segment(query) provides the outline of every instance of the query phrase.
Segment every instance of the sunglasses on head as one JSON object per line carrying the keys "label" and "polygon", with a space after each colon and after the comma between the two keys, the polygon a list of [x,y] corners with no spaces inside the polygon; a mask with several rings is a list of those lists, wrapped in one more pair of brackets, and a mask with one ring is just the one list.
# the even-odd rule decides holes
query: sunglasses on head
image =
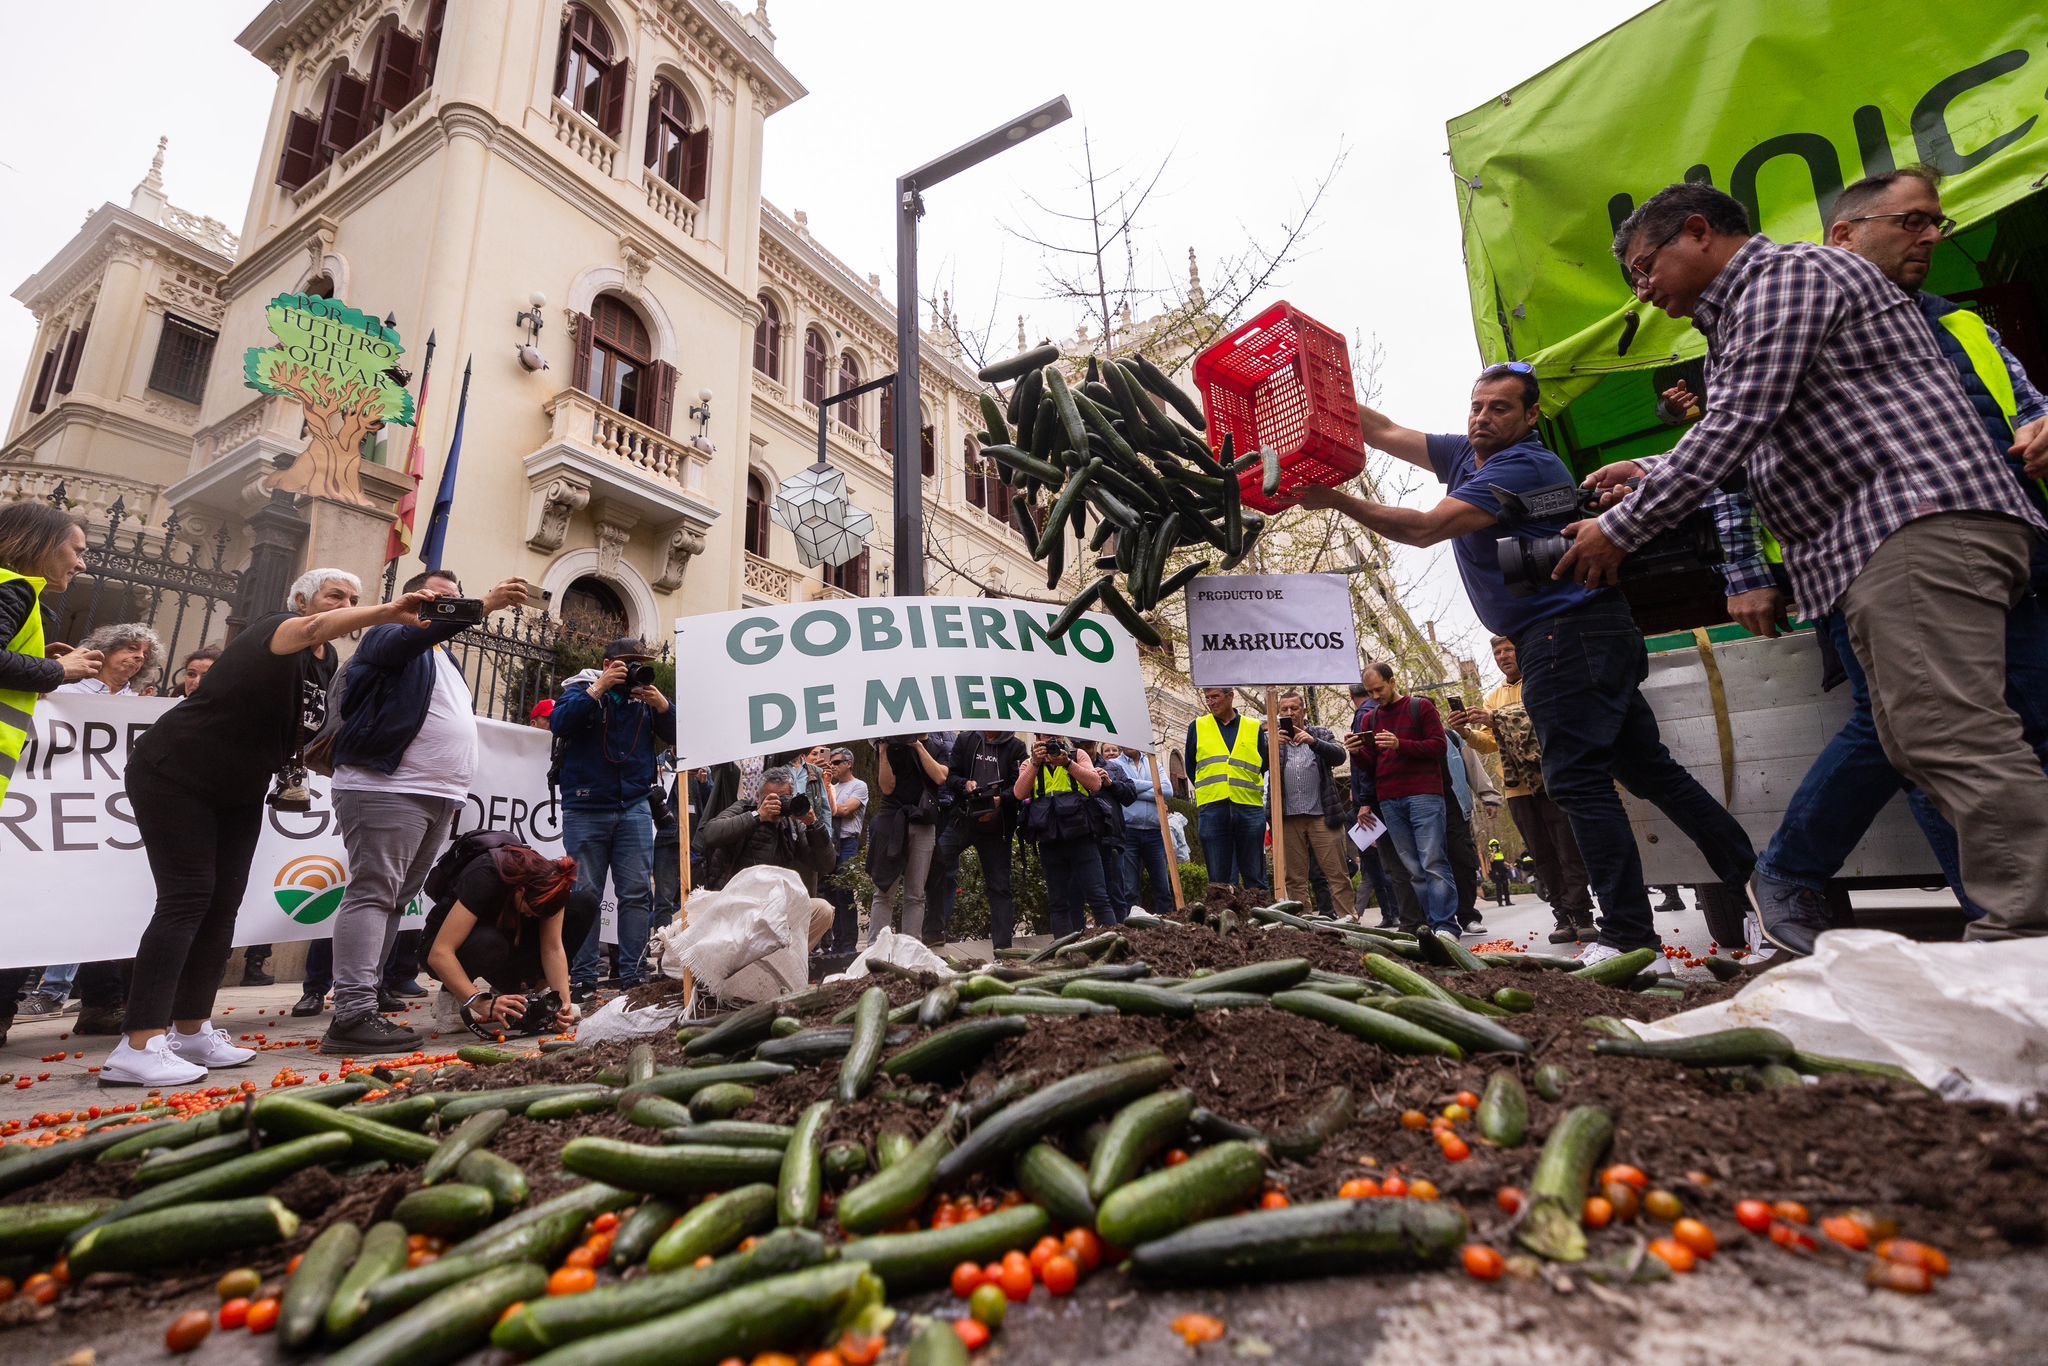
{"label": "sunglasses on head", "polygon": [[1520,361],[1510,361],[1491,364],[1482,370],[1479,377],[1482,380],[1498,377],[1505,374],[1516,374],[1535,379],[1535,370],[1531,363]]}

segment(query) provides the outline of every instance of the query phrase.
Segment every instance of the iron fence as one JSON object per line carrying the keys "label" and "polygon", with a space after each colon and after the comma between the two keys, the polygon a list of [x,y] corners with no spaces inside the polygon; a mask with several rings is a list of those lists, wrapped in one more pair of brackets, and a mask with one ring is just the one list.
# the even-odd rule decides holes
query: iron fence
{"label": "iron fence", "polygon": [[[470,688],[477,715],[524,724],[537,702],[559,696],[563,684],[581,670],[598,666],[604,645],[621,634],[620,630],[589,632],[544,612],[535,613],[514,609],[456,635],[447,645]],[[662,644],[656,657],[664,663],[670,661],[670,646]]]}

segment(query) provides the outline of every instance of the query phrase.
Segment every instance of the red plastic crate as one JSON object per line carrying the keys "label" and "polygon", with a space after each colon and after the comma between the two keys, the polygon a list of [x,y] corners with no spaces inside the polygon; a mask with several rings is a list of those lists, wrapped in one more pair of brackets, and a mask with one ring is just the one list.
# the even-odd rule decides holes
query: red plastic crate
{"label": "red plastic crate", "polygon": [[1359,476],[1364,467],[1365,450],[1348,352],[1343,336],[1282,301],[1204,351],[1196,360],[1193,376],[1203,404],[1211,447],[1219,452],[1225,433],[1232,435],[1235,457],[1269,448],[1279,452],[1282,474],[1278,493],[1271,498],[1263,493],[1263,471],[1256,465],[1239,478],[1243,503],[1270,514],[1294,504],[1298,490],[1309,485],[1337,486]]}

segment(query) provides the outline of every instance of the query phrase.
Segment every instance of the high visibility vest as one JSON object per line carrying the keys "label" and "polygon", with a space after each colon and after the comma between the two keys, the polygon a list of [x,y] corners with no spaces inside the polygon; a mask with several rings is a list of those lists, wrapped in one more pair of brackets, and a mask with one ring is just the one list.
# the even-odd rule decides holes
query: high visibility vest
{"label": "high visibility vest", "polygon": [[[4,799],[21,754],[26,746],[33,712],[40,695],[32,691],[0,689],[0,799]],[[7,650],[41,659],[45,654],[45,638],[40,606],[40,593],[46,582],[42,579],[16,573],[0,566],[0,584],[17,581],[29,583],[35,595],[23,625],[6,645]]]}
{"label": "high visibility vest", "polygon": [[1041,794],[1048,794],[1082,790],[1072,777],[1070,765],[1053,765],[1047,764],[1040,769],[1036,786],[1037,792]]}
{"label": "high visibility vest", "polygon": [[1196,722],[1196,752],[1193,784],[1198,807],[1226,799],[1241,805],[1263,806],[1263,769],[1258,749],[1261,723],[1241,715],[1233,746],[1225,746],[1220,726],[1213,715],[1204,715]]}
{"label": "high visibility vest", "polygon": [[1992,342],[1987,325],[1979,315],[1964,308],[1958,308],[1939,317],[1936,322],[1958,342],[1970,362],[1972,369],[2002,414],[2009,429],[2014,426],[2017,414],[2017,400],[2010,373],[1997,346]]}

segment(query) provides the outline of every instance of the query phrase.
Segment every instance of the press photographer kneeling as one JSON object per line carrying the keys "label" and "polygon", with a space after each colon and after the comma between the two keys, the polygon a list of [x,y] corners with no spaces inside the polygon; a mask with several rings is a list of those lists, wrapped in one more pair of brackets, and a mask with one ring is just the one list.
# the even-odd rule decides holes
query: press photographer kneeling
{"label": "press photographer kneeling", "polygon": [[578,1014],[570,999],[567,944],[580,943],[599,918],[599,894],[578,884],[574,859],[551,860],[503,832],[479,831],[458,839],[429,875],[424,890],[433,903],[424,931],[428,967],[467,1026],[488,1038],[498,1033],[534,1034],[573,1025]]}

